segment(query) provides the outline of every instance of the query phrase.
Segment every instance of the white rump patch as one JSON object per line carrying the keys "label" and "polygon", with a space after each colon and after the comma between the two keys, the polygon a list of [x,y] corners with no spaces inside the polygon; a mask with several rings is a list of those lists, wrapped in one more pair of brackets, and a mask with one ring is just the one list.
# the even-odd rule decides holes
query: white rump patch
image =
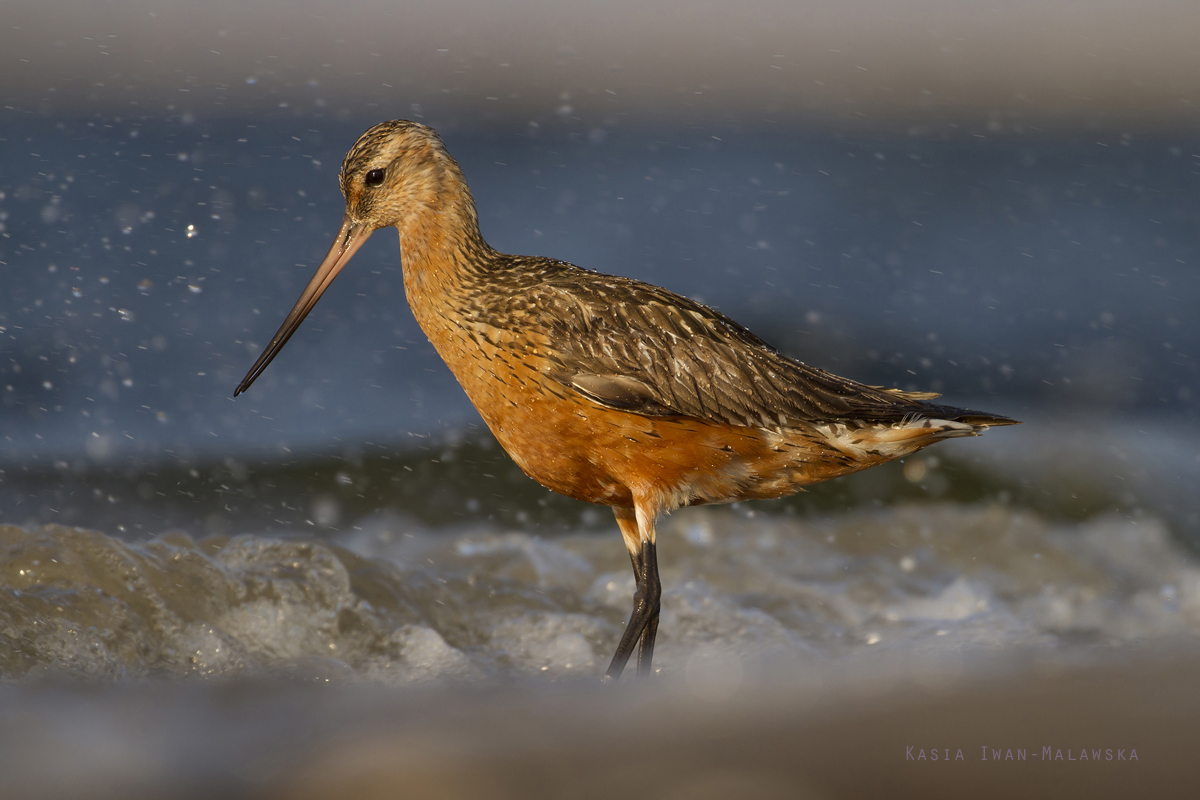
{"label": "white rump patch", "polygon": [[987,427],[957,421],[934,418],[907,418],[891,425],[866,423],[856,426],[839,423],[814,426],[832,446],[858,460],[868,460],[873,457],[894,458],[905,456],[942,439],[977,435]]}

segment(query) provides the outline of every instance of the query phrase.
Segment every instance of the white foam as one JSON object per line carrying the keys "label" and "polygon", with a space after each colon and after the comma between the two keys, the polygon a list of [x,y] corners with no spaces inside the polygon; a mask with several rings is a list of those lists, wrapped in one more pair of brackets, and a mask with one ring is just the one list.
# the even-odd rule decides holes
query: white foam
{"label": "white foam", "polygon": [[[278,668],[334,680],[348,674],[406,684],[440,678],[482,680],[515,674],[549,676],[600,675],[633,606],[633,576],[618,534],[581,533],[548,539],[501,529],[407,530],[401,518],[360,527],[337,544],[249,535],[205,547],[178,535],[132,547],[95,532],[48,528],[24,533],[4,528],[6,580],[0,603],[10,646],[1,662],[11,676],[41,669],[110,678],[156,671],[205,675]],[[877,651],[894,660],[972,648],[1068,651],[1079,644],[1133,642],[1194,636],[1200,629],[1200,565],[1157,518],[1107,515],[1080,522],[1057,521],[1007,506],[941,503],[800,519],[720,508],[686,509],[662,520],[657,539],[663,590],[656,666],[665,674],[751,673],[758,664],[795,664],[853,658]],[[709,670],[702,661],[733,659]],[[54,577],[53,593],[37,584]]]}

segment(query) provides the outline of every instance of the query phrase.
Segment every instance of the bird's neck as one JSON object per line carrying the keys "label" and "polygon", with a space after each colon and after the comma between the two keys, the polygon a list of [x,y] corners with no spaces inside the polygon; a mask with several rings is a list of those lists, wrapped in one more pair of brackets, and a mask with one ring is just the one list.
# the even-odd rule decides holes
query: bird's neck
{"label": "bird's neck", "polygon": [[405,288],[409,303],[423,328],[432,317],[451,312],[457,300],[485,275],[497,253],[484,241],[479,229],[478,217],[471,194],[456,164],[452,162],[427,181],[420,197],[410,205],[411,212],[398,226]]}

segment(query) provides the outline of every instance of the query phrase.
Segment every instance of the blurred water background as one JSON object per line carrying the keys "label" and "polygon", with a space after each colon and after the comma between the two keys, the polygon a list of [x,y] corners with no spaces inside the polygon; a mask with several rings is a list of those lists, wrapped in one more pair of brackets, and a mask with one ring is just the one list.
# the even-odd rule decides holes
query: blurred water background
{"label": "blurred water background", "polygon": [[[626,764],[633,785],[681,796],[837,796],[871,779],[894,795],[1113,787],[1153,771],[1165,796],[1184,783],[1200,600],[1200,421],[1197,417],[1200,283],[1197,8],[1185,3],[1029,3],[988,10],[942,0],[673,5],[665,2],[564,7],[547,4],[169,4],[13,3],[0,36],[0,276],[0,763],[19,796],[342,796],[389,796],[397,783],[424,787],[424,796],[588,796],[617,790],[564,775],[605,772],[604,752]],[[655,685],[594,690],[627,615],[634,583],[609,511],[556,496],[526,479],[497,446],[410,316],[394,237],[374,236],[247,396],[231,391],[291,306],[334,236],[343,209],[335,178],[344,152],[368,125],[402,116],[436,126],[468,176],[490,244],[650,281],[716,306],[798,359],[868,383],[942,392],[948,402],[1025,420],[779,501],[680,511],[662,523],[663,619]],[[1080,747],[1102,738],[1156,754],[1137,774],[1109,764],[1053,784],[1035,771],[933,781],[897,769],[918,730],[935,746],[977,750],[998,740],[1067,747],[1066,718]],[[645,719],[679,748],[665,773],[604,736]],[[728,762],[697,779],[687,744],[717,741],[715,731],[742,731]],[[304,753],[323,753],[322,778],[296,777]],[[510,709],[529,707],[529,720],[514,731]]]}

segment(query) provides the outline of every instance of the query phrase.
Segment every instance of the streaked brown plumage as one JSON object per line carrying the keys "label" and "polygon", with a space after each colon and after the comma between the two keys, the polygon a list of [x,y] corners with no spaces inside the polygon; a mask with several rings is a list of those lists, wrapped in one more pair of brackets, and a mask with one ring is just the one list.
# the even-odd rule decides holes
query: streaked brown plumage
{"label": "streaked brown plumage", "polygon": [[740,325],[711,308],[643,282],[589,271],[554,259],[500,254],[483,241],[473,200],[460,170],[433,129],[413,122],[391,120],[367,130],[346,156],[339,179],[348,206],[338,238],[288,317],[234,394],[244,392],[276,355],[359,246],[377,228],[395,226],[399,231],[405,290],[416,319],[503,447],[529,476],[565,496],[612,506],[638,577],[634,611],[607,674],[616,679],[639,641],[639,672],[649,672],[660,606],[654,527],[657,515],[682,506],[781,497],[812,483],[854,472],[916,451],[941,439],[976,434],[989,427],[1016,423],[1006,417],[928,403],[935,395],[868,386],[807,366],[776,351]]}

